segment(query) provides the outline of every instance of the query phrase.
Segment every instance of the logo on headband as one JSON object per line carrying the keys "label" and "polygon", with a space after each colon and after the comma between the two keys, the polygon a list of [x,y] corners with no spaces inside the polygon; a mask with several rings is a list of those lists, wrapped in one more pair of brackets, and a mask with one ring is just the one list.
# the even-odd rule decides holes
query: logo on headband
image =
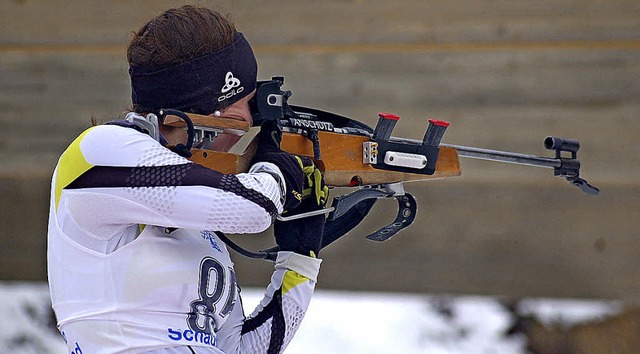
{"label": "logo on headband", "polygon": [[[242,87],[238,87],[242,84],[239,79],[235,78],[232,73],[232,72],[228,71],[225,76],[225,83],[221,90],[224,95],[220,96],[218,99],[219,102],[221,102],[236,95],[240,93],[245,89]],[[236,87],[240,88],[235,89]]]}
{"label": "logo on headband", "polygon": [[226,82],[221,91],[223,93],[225,93],[234,88],[240,86],[240,80],[234,77],[232,73],[233,72],[227,72],[225,78]]}

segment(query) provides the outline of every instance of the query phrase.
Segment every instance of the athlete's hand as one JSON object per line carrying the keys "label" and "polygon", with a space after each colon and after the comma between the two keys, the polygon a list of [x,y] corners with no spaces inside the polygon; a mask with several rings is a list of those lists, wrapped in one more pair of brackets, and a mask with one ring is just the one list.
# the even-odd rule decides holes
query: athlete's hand
{"label": "athlete's hand", "polygon": [[[316,257],[319,253],[321,246],[326,214],[324,214],[287,221],[276,221],[274,225],[274,233],[277,243],[281,250],[286,251],[292,251],[303,255]],[[300,205],[296,208],[284,214],[286,216],[290,216],[322,209],[325,207],[328,197],[329,192],[328,188],[325,184],[321,171],[312,164],[303,167],[305,177],[303,195],[303,199]]]}
{"label": "athlete's hand", "polygon": [[284,211],[291,210],[299,206],[303,196],[304,178],[303,168],[309,164],[313,165],[310,159],[305,157],[298,157],[283,151],[279,148],[282,137],[282,131],[278,125],[274,122],[265,121],[262,125],[257,137],[258,141],[258,148],[256,154],[252,160],[252,164],[263,162],[267,162],[272,163],[278,167],[284,178],[285,185],[283,207]]}

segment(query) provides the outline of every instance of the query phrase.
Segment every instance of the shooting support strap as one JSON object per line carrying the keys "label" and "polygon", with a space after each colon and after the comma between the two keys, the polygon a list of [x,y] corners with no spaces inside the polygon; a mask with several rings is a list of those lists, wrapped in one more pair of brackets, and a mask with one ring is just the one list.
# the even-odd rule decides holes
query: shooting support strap
{"label": "shooting support strap", "polygon": [[156,112],[163,108],[169,108],[192,113],[207,115],[230,105],[251,93],[256,88],[257,72],[257,64],[254,54],[250,45],[241,33],[237,33],[232,43],[219,50],[176,65],[157,67],[132,66],[128,69],[131,80],[132,100],[135,112]]}

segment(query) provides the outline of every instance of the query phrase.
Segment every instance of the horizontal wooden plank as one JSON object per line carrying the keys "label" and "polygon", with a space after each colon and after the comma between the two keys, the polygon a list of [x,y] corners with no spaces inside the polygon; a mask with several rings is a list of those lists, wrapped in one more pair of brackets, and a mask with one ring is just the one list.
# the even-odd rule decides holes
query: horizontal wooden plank
{"label": "horizontal wooden plank", "polygon": [[[335,55],[264,55],[259,57],[261,78],[282,73],[287,78],[286,87],[294,90],[295,96],[291,99],[304,103],[311,98],[334,105],[356,102],[360,105],[379,102],[433,106],[444,105],[469,106],[537,104],[610,105],[630,101],[635,102],[640,86],[634,78],[640,73],[638,62],[640,51],[565,51],[462,53],[389,53],[384,55],[361,53],[347,53]],[[11,107],[31,102],[34,96],[44,100],[42,105],[55,104],[62,95],[67,104],[112,104],[116,100],[120,102],[129,100],[128,78],[123,55],[47,53],[38,55],[19,53],[8,53],[0,58],[0,72],[5,79],[0,84],[3,107]],[[124,109],[128,102],[118,105]]]}
{"label": "horizontal wooden plank", "polygon": [[[312,2],[263,0],[259,5],[252,1],[203,1],[197,2],[232,14],[240,29],[244,31],[251,41],[259,44],[292,43],[382,43],[508,41],[544,41],[638,39],[640,35],[637,2],[632,0],[598,1],[579,0],[507,1],[496,0],[477,2],[465,0],[409,1],[348,1],[336,0]],[[122,44],[128,41],[131,31],[136,30],[148,19],[170,7],[181,6],[185,2],[176,0],[144,1],[125,0],[105,2],[95,0],[62,4],[43,0],[0,2],[0,43],[61,44]]]}
{"label": "horizontal wooden plank", "polygon": [[[637,184],[640,179],[640,147],[637,143],[640,84],[640,51],[561,51],[552,50],[529,53],[515,52],[462,53],[392,53],[382,56],[372,53],[273,55],[260,55],[260,77],[265,78],[272,74],[286,75],[285,88],[293,91],[292,103],[320,108],[353,117],[374,126],[378,111],[388,111],[402,116],[393,135],[421,140],[427,119],[433,117],[452,122],[443,141],[447,143],[513,151],[532,154],[549,154],[542,147],[542,141],[548,134],[578,139],[584,144],[580,153],[586,176],[600,182]],[[108,54],[59,53],[8,53],[0,57],[0,91],[0,121],[5,128],[0,133],[0,172],[5,175],[29,174],[39,170],[40,175],[48,175],[59,155],[69,142],[90,124],[91,116],[106,122],[117,117],[130,106],[128,78],[123,56]],[[494,165],[465,159],[462,163],[463,175],[469,178],[511,180],[550,172],[525,168],[501,167],[495,170]]]}
{"label": "horizontal wooden plank", "polygon": [[[628,51],[551,51],[529,53],[516,52],[460,53],[389,53],[385,55],[361,53],[347,53],[336,55],[264,55],[259,57],[261,79],[282,73],[287,79],[284,87],[295,92],[291,102],[342,110],[349,107],[425,107],[433,110],[442,107],[466,107],[538,105],[545,106],[612,106],[637,102],[640,92],[640,83],[635,78],[640,76],[640,50]],[[48,110],[48,114],[34,114],[29,118],[49,121],[49,114],[64,114],[69,110],[81,106],[82,113],[121,112],[130,106],[128,77],[123,56],[117,55],[50,53],[41,54],[9,53],[0,57],[0,74],[5,79],[0,84],[0,104],[7,115],[1,122],[12,121],[17,124],[25,124],[25,120],[7,118],[14,113],[30,109]]]}

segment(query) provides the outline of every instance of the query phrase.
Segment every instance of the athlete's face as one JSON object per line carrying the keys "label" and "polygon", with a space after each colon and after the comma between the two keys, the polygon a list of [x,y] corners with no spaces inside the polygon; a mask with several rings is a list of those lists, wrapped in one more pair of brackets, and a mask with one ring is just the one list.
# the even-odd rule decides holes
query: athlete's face
{"label": "athlete's face", "polygon": [[[249,101],[255,94],[255,89],[253,92],[231,105],[222,111],[221,112],[220,118],[234,119],[248,122],[251,127],[252,123],[252,117],[249,105]],[[209,147],[211,150],[228,152],[238,141],[242,136],[233,134],[223,133],[218,136]]]}
{"label": "athlete's face", "polygon": [[[251,126],[252,122],[252,117],[249,105],[249,101],[255,94],[255,89],[253,92],[228,107],[221,112],[220,118],[233,119],[248,122]],[[228,152],[238,141],[242,136],[228,133],[222,133],[206,148],[211,150]],[[180,143],[185,143],[187,139],[187,133],[185,129],[181,128],[176,128],[164,125],[161,125],[161,132],[167,141],[169,145],[176,145]]]}
{"label": "athlete's face", "polygon": [[252,117],[251,112],[249,106],[249,101],[253,98],[255,94],[255,90],[248,95],[236,102],[231,105],[222,111],[221,112],[221,118],[225,118],[234,119],[247,122],[252,126]]}

